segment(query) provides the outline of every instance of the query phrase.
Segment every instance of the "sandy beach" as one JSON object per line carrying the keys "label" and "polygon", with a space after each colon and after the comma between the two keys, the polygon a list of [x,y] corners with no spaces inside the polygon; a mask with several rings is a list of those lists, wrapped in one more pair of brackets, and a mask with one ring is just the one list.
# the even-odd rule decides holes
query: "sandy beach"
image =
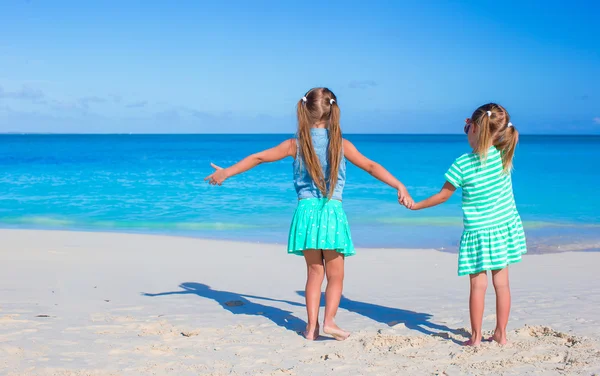
{"label": "sandy beach", "polygon": [[[513,308],[509,326],[511,343],[504,347],[487,342],[478,348],[462,347],[468,326],[468,278],[456,277],[456,255],[433,250],[359,249],[357,256],[348,259],[344,298],[337,318],[339,325],[354,333],[345,343],[326,338],[308,343],[297,332],[303,329],[305,316],[302,292],[306,276],[303,258],[287,255],[283,246],[144,235],[22,230],[2,230],[0,250],[0,375],[360,375],[480,375],[491,374],[516,375],[590,375],[600,373],[600,288],[596,267],[600,262],[600,253],[566,253],[528,256],[511,268]],[[493,290],[489,288],[484,328],[491,331],[495,323]]]}

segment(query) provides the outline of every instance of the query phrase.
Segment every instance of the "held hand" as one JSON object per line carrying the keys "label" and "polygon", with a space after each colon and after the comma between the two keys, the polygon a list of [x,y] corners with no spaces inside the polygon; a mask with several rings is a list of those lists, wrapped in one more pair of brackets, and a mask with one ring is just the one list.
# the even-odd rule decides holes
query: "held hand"
{"label": "held hand", "polygon": [[414,201],[406,189],[407,188],[402,188],[398,190],[398,200],[399,204],[400,204],[408,208],[408,209],[412,209],[413,205],[414,205]]}
{"label": "held hand", "polygon": [[209,184],[214,185],[220,185],[228,178],[226,170],[212,163],[211,162],[211,167],[215,168],[215,172],[205,178],[204,181],[209,181]]}

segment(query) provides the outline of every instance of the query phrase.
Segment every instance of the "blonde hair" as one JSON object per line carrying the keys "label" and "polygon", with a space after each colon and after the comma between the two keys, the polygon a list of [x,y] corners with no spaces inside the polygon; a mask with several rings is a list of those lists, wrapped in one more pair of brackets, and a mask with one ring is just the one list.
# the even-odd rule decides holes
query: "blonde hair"
{"label": "blonde hair", "polygon": [[489,147],[493,145],[497,149],[501,152],[504,172],[509,173],[513,167],[513,159],[516,147],[519,137],[519,133],[515,127],[510,123],[510,116],[504,107],[494,103],[490,103],[479,107],[473,113],[471,117],[472,122],[478,127],[478,136],[477,145],[475,151],[480,157],[482,161],[486,160]]}
{"label": "blonde hair", "polygon": [[[327,88],[313,88],[307,92],[303,98],[299,100],[297,106],[298,128],[298,141],[299,153],[308,172],[317,187],[325,197],[331,198],[337,182],[339,167],[342,157],[342,136],[340,124],[340,109],[337,102],[337,98],[333,92]],[[328,124],[329,136],[329,142],[327,152],[327,158],[329,169],[329,176],[325,177],[321,164],[314,148],[311,136],[311,129],[314,124],[325,120]]]}

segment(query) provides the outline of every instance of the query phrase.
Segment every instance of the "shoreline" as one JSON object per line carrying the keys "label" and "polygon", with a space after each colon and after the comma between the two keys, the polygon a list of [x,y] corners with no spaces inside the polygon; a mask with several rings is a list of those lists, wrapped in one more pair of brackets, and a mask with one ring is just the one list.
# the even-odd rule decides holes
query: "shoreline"
{"label": "shoreline", "polygon": [[[79,234],[114,236],[128,236],[146,238],[157,238],[165,241],[179,239],[183,239],[191,241],[207,242],[212,243],[219,243],[225,246],[229,246],[233,245],[240,246],[266,246],[272,248],[281,248],[285,254],[286,243],[282,243],[253,241],[239,240],[235,239],[213,238],[197,237],[186,235],[137,232],[123,231],[124,232],[114,231],[93,231],[86,229],[81,230],[69,229],[40,229],[18,228],[8,228],[0,227],[0,236],[6,232],[18,232],[34,234],[37,233],[52,233],[68,235]],[[443,250],[432,248],[408,248],[386,247],[358,247],[364,251],[428,251],[448,253]]]}
{"label": "shoreline", "polygon": [[[544,373],[591,374],[600,370],[600,321],[597,314],[600,298],[596,267],[600,253],[558,253],[534,257],[525,255],[523,262],[511,266],[513,308],[509,325],[510,345],[503,347],[487,342],[475,350],[461,346],[469,327],[468,304],[468,278],[456,276],[456,255],[428,249],[357,249],[357,255],[347,259],[344,294],[337,317],[338,324],[353,333],[347,341],[339,342],[326,338],[310,343],[297,334],[305,326],[305,310],[302,293],[305,281],[305,266],[302,257],[286,255],[285,246],[165,236],[56,231],[0,230],[3,241],[0,245],[0,373],[10,375],[100,375],[173,374],[252,375],[361,374],[505,374]],[[495,325],[493,288],[489,287],[483,328],[487,334]]]}
{"label": "shoreline", "polygon": [[[172,231],[158,232],[154,231],[132,230],[102,229],[94,230],[87,228],[78,229],[76,228],[54,228],[7,226],[0,226],[0,232],[5,231],[30,231],[76,233],[131,235],[180,238],[224,242],[232,242],[242,244],[260,244],[285,247],[285,242],[255,240],[247,239],[239,239],[228,237],[225,235],[221,237],[216,236],[212,237],[203,234],[196,236],[184,231],[178,233]],[[600,239],[596,240],[580,239],[576,242],[561,243],[557,241],[560,236],[551,237],[549,236],[545,237],[527,236],[528,250],[527,255],[543,255],[559,253],[584,252],[600,252]],[[458,245],[434,247],[421,246],[411,247],[402,247],[386,246],[376,247],[359,245],[357,248],[375,250],[401,250],[424,249],[456,255],[458,251]]]}

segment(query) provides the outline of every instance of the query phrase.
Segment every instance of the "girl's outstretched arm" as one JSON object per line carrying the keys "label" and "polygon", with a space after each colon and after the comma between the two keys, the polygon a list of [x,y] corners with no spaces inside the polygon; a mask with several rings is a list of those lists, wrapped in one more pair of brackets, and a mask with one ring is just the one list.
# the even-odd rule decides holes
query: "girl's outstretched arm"
{"label": "girl's outstretched arm", "polygon": [[409,208],[411,208],[414,202],[404,185],[382,166],[374,161],[370,160],[360,153],[356,147],[348,140],[344,139],[343,142],[344,154],[345,158],[358,167],[367,172],[377,179],[390,186],[398,191],[398,198],[399,202]]}
{"label": "girl's outstretched arm", "polygon": [[435,206],[445,202],[449,199],[456,190],[456,188],[451,183],[447,181],[442,188],[438,193],[424,200],[413,205],[412,210],[418,210],[427,208]]}
{"label": "girl's outstretched arm", "polygon": [[296,156],[296,143],[294,139],[288,139],[277,146],[251,155],[245,158],[241,161],[227,168],[222,168],[212,163],[210,164],[216,171],[204,179],[206,181],[213,185],[220,185],[227,179],[233,176],[240,174],[249,170],[264,162],[272,162],[277,161],[289,156]]}

